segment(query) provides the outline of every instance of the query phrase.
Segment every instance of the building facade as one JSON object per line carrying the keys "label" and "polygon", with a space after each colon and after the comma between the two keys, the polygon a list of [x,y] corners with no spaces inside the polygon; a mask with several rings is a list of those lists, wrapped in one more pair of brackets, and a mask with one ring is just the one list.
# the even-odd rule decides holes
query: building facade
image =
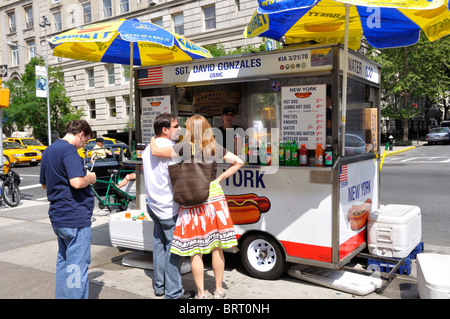
{"label": "building facade", "polygon": [[46,57],[50,66],[57,65],[62,67],[64,73],[67,96],[72,100],[72,105],[83,111],[84,117],[91,125],[96,134],[100,136],[107,133],[126,130],[128,126],[130,108],[129,85],[129,67],[125,65],[97,63],[54,57],[48,44],[46,38],[76,27],[111,20],[136,18],[143,22],[151,22],[182,35],[201,45],[221,44],[227,49],[234,49],[248,45],[261,44],[261,38],[246,39],[241,35],[257,6],[257,1],[251,0],[95,0],[0,0],[1,29],[0,54],[0,65],[8,65],[8,74],[3,80],[19,78],[30,58],[36,55]]}

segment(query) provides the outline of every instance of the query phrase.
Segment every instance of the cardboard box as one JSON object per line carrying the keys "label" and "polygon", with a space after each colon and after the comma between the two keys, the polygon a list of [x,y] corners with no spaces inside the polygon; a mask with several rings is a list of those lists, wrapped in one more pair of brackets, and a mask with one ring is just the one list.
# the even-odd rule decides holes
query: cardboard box
{"label": "cardboard box", "polygon": [[378,150],[379,145],[378,136],[378,113],[376,108],[367,108],[363,110],[364,112],[363,123],[363,127],[366,132],[366,143],[374,145],[373,146],[372,151],[374,152]]}

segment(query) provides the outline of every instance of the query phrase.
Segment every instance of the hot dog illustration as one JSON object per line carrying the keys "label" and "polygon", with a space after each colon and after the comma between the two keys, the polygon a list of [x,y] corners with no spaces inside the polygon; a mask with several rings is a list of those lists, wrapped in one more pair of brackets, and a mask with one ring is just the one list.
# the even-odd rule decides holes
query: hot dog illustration
{"label": "hot dog illustration", "polygon": [[101,26],[89,27],[85,27],[77,31],[77,33],[95,32],[97,32],[108,28],[112,26],[111,25],[107,25],[105,26]]}
{"label": "hot dog illustration", "polygon": [[226,195],[226,198],[228,206],[233,223],[237,225],[244,224],[250,224],[258,222],[262,213],[269,211],[271,205],[269,199],[266,197],[260,197],[255,194]]}
{"label": "hot dog illustration", "polygon": [[311,96],[312,94],[312,92],[299,92],[295,93],[295,96],[298,98],[307,98]]}
{"label": "hot dog illustration", "polygon": [[339,30],[340,28],[344,23],[342,22],[332,22],[328,23],[308,23],[304,25],[305,30],[309,32],[331,32]]}
{"label": "hot dog illustration", "polygon": [[78,43],[74,43],[71,47],[71,50],[76,53],[83,55],[87,55],[95,51],[95,49],[92,49],[85,47],[82,45]]}
{"label": "hot dog illustration", "polygon": [[369,214],[370,214],[372,202],[371,199],[367,199],[365,202],[360,205],[355,205],[351,207],[348,211],[348,215],[347,216],[350,223],[351,230],[359,230],[363,228],[366,224]]}

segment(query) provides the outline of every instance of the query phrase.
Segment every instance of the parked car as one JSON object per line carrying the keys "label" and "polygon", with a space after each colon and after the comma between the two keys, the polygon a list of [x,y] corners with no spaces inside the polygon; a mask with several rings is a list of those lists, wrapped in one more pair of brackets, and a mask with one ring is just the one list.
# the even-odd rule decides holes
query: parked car
{"label": "parked car", "polygon": [[426,141],[430,144],[442,142],[446,143],[450,142],[450,129],[447,127],[438,127],[430,130],[430,131],[426,136]]}
{"label": "parked car", "polygon": [[41,163],[42,153],[39,151],[26,149],[28,148],[16,142],[10,141],[3,141],[3,154],[9,162],[14,164],[29,163],[33,166],[38,165],[40,161]]}
{"label": "parked car", "polygon": [[39,151],[43,153],[47,147],[38,140],[34,138],[33,138],[11,137],[6,139],[8,140],[7,141],[17,142],[18,143],[30,150],[35,150]]}
{"label": "parked car", "polygon": [[[92,149],[95,147],[96,143],[96,138],[88,140],[88,141],[84,147],[84,148],[78,150],[78,154],[79,154],[81,158],[90,157],[91,157]],[[110,148],[111,146],[117,144],[124,145],[126,144],[118,140],[111,138],[104,137],[104,148]],[[116,150],[112,150],[116,152],[118,151]]]}

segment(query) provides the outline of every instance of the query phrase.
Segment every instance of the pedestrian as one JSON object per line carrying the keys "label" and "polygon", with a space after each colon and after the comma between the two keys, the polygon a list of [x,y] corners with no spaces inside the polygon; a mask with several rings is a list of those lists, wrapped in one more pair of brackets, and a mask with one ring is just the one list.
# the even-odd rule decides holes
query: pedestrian
{"label": "pedestrian", "polygon": [[183,256],[190,256],[192,273],[197,290],[195,299],[203,299],[207,297],[204,287],[204,273],[203,254],[212,253],[212,263],[215,280],[214,298],[220,299],[226,297],[222,285],[225,263],[223,250],[237,245],[235,232],[224,194],[220,182],[236,173],[243,165],[242,160],[233,153],[228,151],[216,142],[210,125],[204,117],[199,115],[195,115],[186,120],[186,131],[183,141],[172,148],[158,149],[154,139],[151,140],[151,150],[154,155],[166,157],[180,156],[180,150],[191,150],[191,155],[184,157],[190,160],[193,152],[190,143],[194,146],[194,153],[199,147],[203,152],[202,162],[211,164],[213,172],[217,172],[217,163],[225,161],[232,164],[215,179],[210,182],[209,197],[205,203],[195,206],[186,207],[181,206],[175,230],[171,253]]}
{"label": "pedestrian", "polygon": [[[142,156],[143,162],[143,168],[147,198],[147,210],[154,223],[153,240],[153,256],[154,276],[153,287],[155,295],[160,296],[164,295],[165,299],[185,299],[192,298],[195,294],[185,291],[183,288],[181,276],[181,267],[182,259],[180,256],[171,254],[170,250],[176,223],[180,207],[177,203],[173,201],[173,195],[171,183],[167,166],[176,163],[170,159],[153,156],[150,151],[150,146],[147,146]],[[156,117],[154,123],[154,130],[157,138],[155,142],[159,147],[174,146],[174,140],[178,138],[178,121],[176,116],[164,112]]]}
{"label": "pedestrian", "polygon": [[50,203],[48,212],[52,227],[58,239],[58,249],[56,269],[55,298],[60,299],[87,299],[89,295],[88,269],[91,258],[90,246],[91,242],[91,220],[94,204],[94,197],[90,185],[96,183],[96,173],[86,172],[81,157],[77,154],[77,149],[82,148],[92,135],[91,126],[84,120],[75,120],[68,123],[66,127],[66,135],[61,139],[57,140],[45,150],[41,160],[40,181],[47,194],[47,198]]}

